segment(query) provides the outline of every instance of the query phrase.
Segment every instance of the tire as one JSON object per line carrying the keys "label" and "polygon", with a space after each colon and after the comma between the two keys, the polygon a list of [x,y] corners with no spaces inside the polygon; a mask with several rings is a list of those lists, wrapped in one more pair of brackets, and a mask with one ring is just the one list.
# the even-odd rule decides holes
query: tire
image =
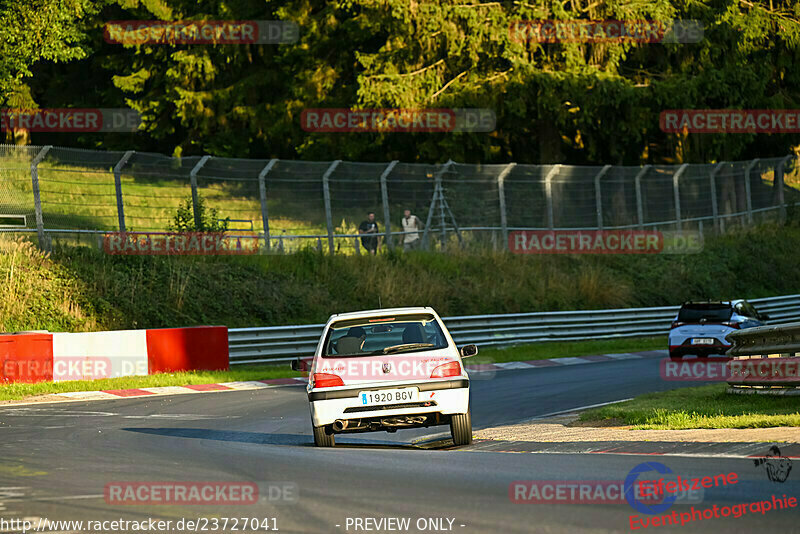
{"label": "tire", "polygon": [[676,352],[672,351],[669,351],[669,355],[670,359],[675,360],[682,360],[684,354]]}
{"label": "tire", "polygon": [[468,408],[468,412],[464,414],[456,414],[452,415],[450,423],[451,435],[455,446],[469,445],[473,442],[472,433],[471,412]]}
{"label": "tire", "polygon": [[335,443],[335,437],[329,425],[328,425],[318,427],[316,426],[313,427],[314,440],[316,447],[334,447]]}

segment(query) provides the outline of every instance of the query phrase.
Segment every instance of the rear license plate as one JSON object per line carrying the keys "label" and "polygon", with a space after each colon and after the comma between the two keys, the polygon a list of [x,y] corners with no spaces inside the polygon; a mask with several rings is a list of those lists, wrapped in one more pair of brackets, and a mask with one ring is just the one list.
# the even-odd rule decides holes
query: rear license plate
{"label": "rear license plate", "polygon": [[697,345],[713,345],[715,341],[713,338],[693,338],[692,340],[692,344]]}
{"label": "rear license plate", "polygon": [[375,391],[366,391],[360,392],[360,397],[362,404],[367,406],[374,405],[380,405],[400,403],[410,402],[414,402],[418,400],[418,388],[403,388],[401,389],[390,389]]}

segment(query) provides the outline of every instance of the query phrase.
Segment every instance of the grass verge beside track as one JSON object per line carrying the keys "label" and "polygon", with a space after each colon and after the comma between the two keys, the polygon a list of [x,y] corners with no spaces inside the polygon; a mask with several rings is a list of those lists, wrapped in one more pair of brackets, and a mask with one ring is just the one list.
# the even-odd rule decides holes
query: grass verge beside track
{"label": "grass verge beside track", "polygon": [[727,384],[715,384],[707,386],[680,389],[664,392],[646,394],[629,401],[590,410],[581,414],[581,421],[592,422],[605,425],[610,421],[623,425],[634,425],[636,429],[665,429],[669,430],[692,429],[759,428],[783,426],[800,426],[800,399],[796,397],[780,397],[753,395],[730,395],[726,393]]}
{"label": "grass verge beside track", "polygon": [[225,382],[257,380],[302,376],[302,374],[291,370],[287,364],[282,365],[256,365],[238,366],[228,371],[201,371],[166,373],[144,376],[125,377],[83,381],[45,382],[33,384],[10,384],[0,386],[0,400],[17,400],[35,396],[67,392],[113,390],[168,386],[179,386]]}

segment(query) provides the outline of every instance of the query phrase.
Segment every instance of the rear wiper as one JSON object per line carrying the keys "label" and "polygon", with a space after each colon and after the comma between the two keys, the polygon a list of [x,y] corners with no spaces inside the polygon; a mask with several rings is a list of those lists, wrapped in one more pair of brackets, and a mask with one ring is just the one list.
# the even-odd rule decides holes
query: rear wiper
{"label": "rear wiper", "polygon": [[407,350],[428,347],[433,347],[436,345],[429,343],[406,343],[408,344],[403,344],[387,347],[381,350],[380,353],[385,354]]}

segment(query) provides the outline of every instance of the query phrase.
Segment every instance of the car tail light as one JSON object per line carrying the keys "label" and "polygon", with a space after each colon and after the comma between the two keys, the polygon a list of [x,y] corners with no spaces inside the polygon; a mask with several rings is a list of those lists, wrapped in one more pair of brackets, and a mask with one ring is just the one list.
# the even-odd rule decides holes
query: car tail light
{"label": "car tail light", "polygon": [[445,364],[438,366],[434,369],[431,375],[431,378],[442,378],[461,375],[461,365],[457,362],[450,362]]}
{"label": "car tail light", "polygon": [[684,322],[674,321],[671,323],[671,329],[673,329],[684,325]]}
{"label": "car tail light", "polygon": [[340,386],[344,386],[343,380],[337,375],[329,373],[315,373],[312,375],[313,385],[314,388],[319,388]]}
{"label": "car tail light", "polygon": [[722,325],[730,327],[736,329],[740,329],[742,325],[738,322],[728,321],[729,322],[725,322],[721,323]]}

